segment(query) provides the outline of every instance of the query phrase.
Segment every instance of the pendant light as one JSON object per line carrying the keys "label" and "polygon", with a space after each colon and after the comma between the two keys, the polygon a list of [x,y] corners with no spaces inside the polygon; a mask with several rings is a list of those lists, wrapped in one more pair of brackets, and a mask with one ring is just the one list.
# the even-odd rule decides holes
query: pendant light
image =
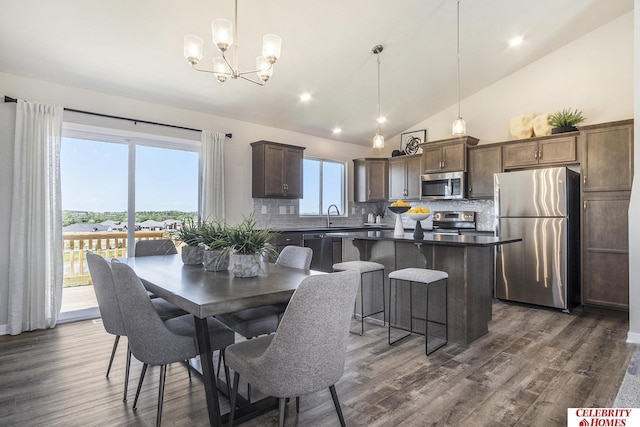
{"label": "pendant light", "polygon": [[377,114],[377,130],[376,134],[373,139],[373,148],[384,148],[384,137],[380,133],[380,124],[382,120],[381,113],[380,90],[380,54],[383,50],[383,45],[377,45],[372,48],[372,52],[377,56]]}
{"label": "pendant light", "polygon": [[458,114],[457,119],[453,121],[452,126],[452,134],[457,136],[466,135],[466,123],[462,118],[460,112],[460,1],[458,0],[457,3],[457,96]]}

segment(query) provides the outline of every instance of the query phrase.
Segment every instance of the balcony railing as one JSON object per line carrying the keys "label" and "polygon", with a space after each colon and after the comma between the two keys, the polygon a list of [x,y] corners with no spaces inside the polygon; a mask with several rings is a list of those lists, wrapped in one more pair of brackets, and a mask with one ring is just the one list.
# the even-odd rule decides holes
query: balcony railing
{"label": "balcony railing", "polygon": [[[86,261],[85,252],[91,251],[107,259],[126,257],[128,252],[127,232],[91,232],[85,233],[71,232],[69,233],[63,233],[64,252],[63,256],[64,262],[64,275],[63,282],[64,286],[70,286],[84,284],[92,284]],[[154,240],[158,239],[169,238],[169,234],[165,231],[135,231],[135,241],[144,240]]]}

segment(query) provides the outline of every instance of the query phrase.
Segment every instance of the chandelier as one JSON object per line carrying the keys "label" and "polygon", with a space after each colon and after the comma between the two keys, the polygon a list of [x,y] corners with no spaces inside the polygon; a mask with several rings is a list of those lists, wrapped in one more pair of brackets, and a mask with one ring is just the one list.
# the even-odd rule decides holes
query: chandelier
{"label": "chandelier", "polygon": [[377,114],[378,112],[377,121],[377,130],[376,134],[373,139],[373,148],[384,148],[384,136],[380,134],[380,123],[384,120],[381,115],[380,110],[381,110],[380,95],[380,54],[383,50],[383,45],[377,45],[372,48],[372,52],[377,56],[377,76],[378,74],[377,83]]}
{"label": "chandelier", "polygon": [[[237,43],[238,1],[235,1],[234,25],[228,19],[214,19],[211,24],[213,41],[222,56],[213,59],[213,69],[198,68],[197,66],[203,56],[203,40],[196,35],[188,35],[184,37],[184,55],[194,70],[213,74],[222,86],[232,79],[240,78],[262,86],[266,84],[273,72],[273,66],[280,56],[282,40],[279,36],[272,34],[263,35],[262,55],[256,58],[256,69],[249,71],[240,71],[238,67]],[[230,47],[232,48],[232,57],[230,62],[227,53]],[[250,75],[255,73],[259,79],[253,79]]]}
{"label": "chandelier", "polygon": [[458,0],[457,5],[457,93],[458,117],[453,121],[452,126],[452,135],[466,135],[466,123],[462,118],[460,112],[460,29],[460,1]]}

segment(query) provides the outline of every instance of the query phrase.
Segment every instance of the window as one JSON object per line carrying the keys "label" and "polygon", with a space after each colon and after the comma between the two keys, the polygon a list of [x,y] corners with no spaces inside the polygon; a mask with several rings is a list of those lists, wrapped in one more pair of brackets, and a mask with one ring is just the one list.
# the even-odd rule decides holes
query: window
{"label": "window", "polygon": [[326,214],[328,207],[333,204],[338,207],[340,214],[346,214],[345,179],[345,172],[346,168],[344,163],[330,160],[310,158],[304,158],[303,168],[304,198],[300,200],[300,215],[322,215]]}

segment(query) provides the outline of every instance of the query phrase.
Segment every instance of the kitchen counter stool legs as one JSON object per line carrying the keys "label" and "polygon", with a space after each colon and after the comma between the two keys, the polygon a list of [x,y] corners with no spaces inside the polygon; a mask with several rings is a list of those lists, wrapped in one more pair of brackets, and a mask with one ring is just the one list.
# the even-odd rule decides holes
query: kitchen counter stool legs
{"label": "kitchen counter stool legs", "polygon": [[[360,284],[360,311],[361,331],[359,335],[364,335],[364,318],[383,313],[383,326],[386,322],[384,281],[385,277],[384,269],[384,265],[375,262],[367,261],[349,261],[345,262],[333,264],[333,271],[335,272],[355,269],[359,270],[361,275]],[[382,309],[371,313],[365,314],[364,294],[364,278],[365,274],[370,274],[375,275],[379,272],[380,274],[380,285],[382,289]],[[371,289],[371,296],[370,300],[374,302],[373,293],[373,289]],[[372,281],[371,286],[373,288],[376,281]],[[354,310],[354,316],[357,315],[356,310]],[[351,334],[356,332],[350,330]],[[371,279],[375,280],[375,276]]]}
{"label": "kitchen counter stool legs", "polygon": [[[407,268],[394,271],[389,274],[390,283],[389,302],[390,311],[389,316],[388,343],[392,345],[416,332],[414,329],[414,319],[425,320],[425,352],[427,356],[447,344],[448,339],[447,324],[447,284],[448,274],[442,271],[417,268]],[[398,310],[392,311],[394,301],[397,305],[398,281],[402,281],[409,282],[409,328],[396,324]],[[439,283],[443,284],[444,290],[444,300],[443,304],[444,310],[444,321],[439,321],[429,317],[429,295],[432,287]],[[424,319],[414,316],[413,309],[413,302],[414,284],[418,284],[426,286],[425,299]],[[443,341],[429,351],[429,323],[440,325],[444,327],[444,337],[437,337]],[[392,329],[397,329],[409,332],[399,338],[392,340],[391,335]],[[393,311],[395,314],[393,322],[391,316]],[[396,292],[394,296],[394,284]]]}

